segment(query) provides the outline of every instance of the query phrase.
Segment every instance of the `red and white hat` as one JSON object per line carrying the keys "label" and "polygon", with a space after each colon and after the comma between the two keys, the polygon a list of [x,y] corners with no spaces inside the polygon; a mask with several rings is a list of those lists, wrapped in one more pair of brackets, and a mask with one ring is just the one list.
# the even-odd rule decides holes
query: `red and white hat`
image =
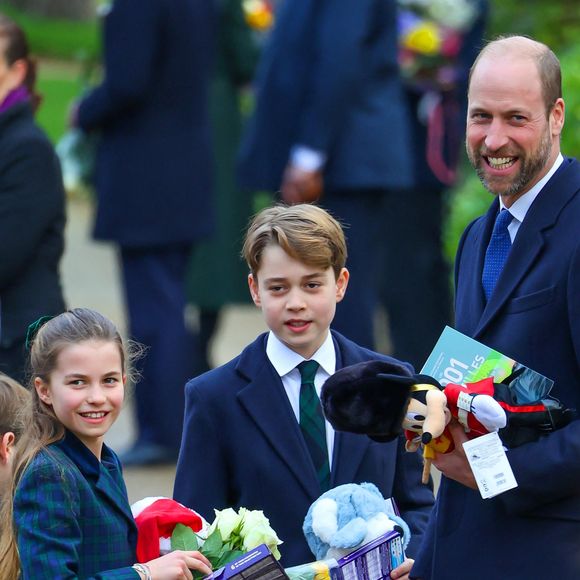
{"label": "red and white hat", "polygon": [[204,540],[207,535],[209,523],[196,512],[171,499],[163,497],[148,497],[134,503],[131,507],[132,512],[138,528],[137,557],[138,562],[147,562],[171,551],[171,536],[175,527],[179,523],[189,527]]}

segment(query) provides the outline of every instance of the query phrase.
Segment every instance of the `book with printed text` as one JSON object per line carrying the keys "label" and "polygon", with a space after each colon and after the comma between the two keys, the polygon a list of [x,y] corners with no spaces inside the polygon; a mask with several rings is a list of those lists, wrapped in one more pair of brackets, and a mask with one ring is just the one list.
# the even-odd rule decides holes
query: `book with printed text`
{"label": "book with printed text", "polygon": [[548,395],[553,385],[553,380],[521,364],[509,357],[448,326],[446,326],[420,373],[434,377],[443,387],[449,383],[459,384],[472,383],[488,377],[493,377],[495,383],[500,383],[508,379],[510,389],[514,391],[517,401],[521,403],[536,401],[543,399]]}

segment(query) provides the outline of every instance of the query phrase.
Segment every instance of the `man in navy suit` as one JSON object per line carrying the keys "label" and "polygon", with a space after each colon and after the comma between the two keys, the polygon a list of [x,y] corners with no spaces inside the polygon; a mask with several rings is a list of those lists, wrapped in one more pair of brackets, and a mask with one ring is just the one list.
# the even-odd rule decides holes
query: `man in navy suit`
{"label": "man in navy suit", "polygon": [[[487,214],[469,225],[460,242],[456,263],[456,317],[458,330],[555,380],[552,394],[570,407],[580,408],[580,164],[560,154],[560,137],[564,123],[560,63],[547,46],[524,37],[510,37],[493,41],[482,50],[472,69],[468,94],[467,147],[470,160],[486,188],[496,196]],[[575,422],[536,441],[506,452],[519,486],[491,499],[483,500],[476,489],[474,478],[459,444],[463,438],[461,429],[455,430],[456,450],[433,461],[444,475],[422,549],[410,576],[426,580],[465,577],[473,580],[495,578],[580,578],[580,420]],[[506,221],[509,236],[507,257],[493,289],[489,282],[490,237],[500,210],[511,212]]]}
{"label": "man in navy suit", "polygon": [[184,327],[185,277],[192,244],[213,232],[211,194],[211,161],[206,97],[212,48],[212,3],[205,0],[183,0],[179,2],[115,0],[104,22],[104,81],[82,100],[78,109],[78,123],[84,130],[101,132],[96,168],[98,204],[94,234],[96,239],[115,241],[119,246],[130,337],[149,347],[136,388],[136,402],[138,437],[134,448],[120,458],[124,464],[144,464],[175,460],[179,449],[184,401],[183,384],[196,370],[194,336]]}
{"label": "man in navy suit", "polygon": [[[344,296],[350,275],[345,267],[346,252],[344,236],[338,223],[322,209],[313,205],[301,204],[288,207],[279,206],[263,210],[254,220],[245,239],[244,254],[251,271],[249,278],[250,291],[255,304],[261,308],[270,332],[260,336],[232,361],[189,382],[186,388],[186,412],[182,445],[177,468],[174,498],[212,520],[213,510],[234,507],[263,510],[283,543],[280,549],[284,567],[313,561],[302,531],[302,525],[309,507],[326,488],[346,483],[374,482],[385,497],[394,497],[413,534],[408,552],[411,557],[417,549],[433,502],[432,488],[421,484],[421,465],[417,454],[406,454],[402,438],[389,443],[377,443],[362,435],[338,433],[320,416],[319,444],[324,445],[323,461],[330,469],[330,478],[320,478],[315,466],[321,455],[311,454],[301,427],[304,417],[320,406],[318,398],[323,382],[339,368],[373,358],[388,361],[401,373],[410,374],[410,365],[363,348],[329,329],[337,304]],[[315,365],[313,406],[303,406],[300,366],[305,361]],[[398,568],[397,577],[406,577],[411,565],[410,559]]]}
{"label": "man in navy suit", "polygon": [[[353,275],[348,294],[338,309],[334,326],[363,346],[372,348],[374,344],[373,322],[378,298],[378,271],[383,261],[386,241],[382,229],[387,221],[390,194],[411,184],[410,121],[398,69],[396,3],[382,0],[293,0],[284,2],[276,16],[276,24],[262,58],[256,82],[257,99],[255,112],[249,124],[240,149],[239,176],[241,185],[250,189],[279,191],[286,202],[308,202],[321,198],[321,204],[346,224],[350,270]],[[368,267],[368,260],[373,260],[375,267]]]}

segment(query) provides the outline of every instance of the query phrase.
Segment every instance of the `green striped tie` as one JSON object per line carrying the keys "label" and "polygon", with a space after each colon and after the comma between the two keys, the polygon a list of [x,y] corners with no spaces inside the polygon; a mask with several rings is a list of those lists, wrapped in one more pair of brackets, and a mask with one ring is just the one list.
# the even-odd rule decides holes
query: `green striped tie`
{"label": "green striped tie", "polygon": [[315,360],[301,362],[298,367],[301,377],[300,400],[300,427],[314,464],[322,492],[328,490],[330,486],[330,471],[326,438],[325,422],[320,401],[315,388],[314,381],[319,365]]}

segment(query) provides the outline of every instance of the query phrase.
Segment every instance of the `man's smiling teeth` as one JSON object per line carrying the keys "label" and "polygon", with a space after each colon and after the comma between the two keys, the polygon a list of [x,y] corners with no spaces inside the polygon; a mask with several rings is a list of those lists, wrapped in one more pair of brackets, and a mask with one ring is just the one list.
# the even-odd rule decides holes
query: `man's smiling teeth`
{"label": "man's smiling teeth", "polygon": [[515,158],[509,157],[502,157],[498,158],[488,157],[488,162],[490,166],[496,169],[505,169],[509,167],[515,163]]}
{"label": "man's smiling teeth", "polygon": [[93,419],[98,419],[104,417],[106,413],[104,412],[91,412],[87,413],[81,413],[81,416]]}

